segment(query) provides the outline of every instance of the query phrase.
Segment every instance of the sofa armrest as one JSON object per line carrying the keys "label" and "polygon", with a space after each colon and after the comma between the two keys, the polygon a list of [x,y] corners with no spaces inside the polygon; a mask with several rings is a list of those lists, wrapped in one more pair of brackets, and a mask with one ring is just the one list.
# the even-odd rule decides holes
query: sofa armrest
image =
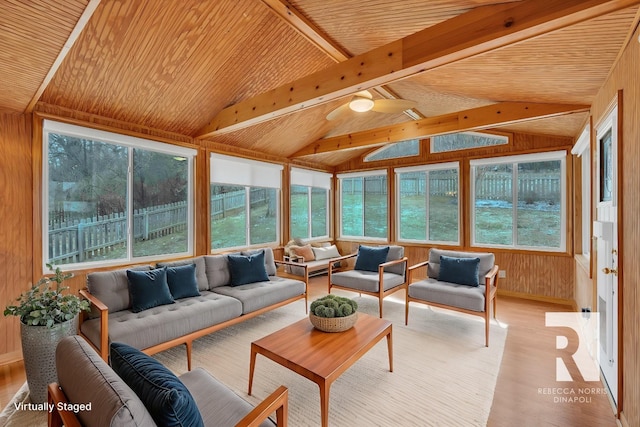
{"label": "sofa armrest", "polygon": [[[80,333],[95,350],[101,355],[102,359],[108,362],[109,349],[108,336],[108,307],[96,297],[90,293],[85,288],[79,291],[80,296],[88,301],[92,309],[96,309],[99,313],[100,321],[100,350],[86,337],[80,332]],[[84,318],[83,316],[80,321],[79,329]]]}
{"label": "sofa armrest", "polygon": [[[329,274],[333,272],[334,269],[341,269],[341,261],[356,257],[357,253],[358,252],[346,255],[335,258],[328,259],[327,262],[328,262]],[[336,264],[338,264],[338,267],[336,267]]]}
{"label": "sofa armrest", "polygon": [[66,427],[81,427],[81,424],[73,411],[60,410],[65,404],[69,403],[67,397],[57,383],[52,383],[48,385],[48,402],[50,406],[52,405],[53,410],[48,412],[48,427],[62,427],[63,425]]}
{"label": "sofa armrest", "polygon": [[274,412],[276,412],[277,421],[276,425],[279,427],[286,427],[288,424],[288,389],[284,386],[280,386],[242,419],[236,425],[236,427],[252,427],[257,426],[266,419]]}

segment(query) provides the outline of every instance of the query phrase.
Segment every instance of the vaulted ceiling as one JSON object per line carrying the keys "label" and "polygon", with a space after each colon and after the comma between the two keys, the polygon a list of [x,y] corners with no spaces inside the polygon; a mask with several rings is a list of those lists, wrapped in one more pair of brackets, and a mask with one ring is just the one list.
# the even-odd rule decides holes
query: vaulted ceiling
{"label": "vaulted ceiling", "polygon": [[[130,123],[283,157],[293,157],[322,140],[425,118],[432,118],[500,103],[561,104],[570,106],[564,113],[538,119],[526,117],[501,125],[502,129],[576,137],[589,115],[585,109],[592,101],[638,21],[638,1],[581,1],[395,0],[174,0],[152,1],[101,0],[10,0],[0,3],[0,111],[29,112],[49,104]],[[376,99],[396,96],[418,103],[411,114],[349,113],[334,121],[324,119],[329,112],[350,99],[356,88],[371,89]],[[404,65],[373,77],[384,61],[367,62],[373,52],[402,38],[407,47],[412,33],[425,34],[413,48],[422,62],[407,73]],[[302,159],[335,166],[372,148],[368,147],[346,150],[335,147],[322,154],[307,153]],[[234,117],[232,126],[220,132],[212,123],[225,123],[227,113]],[[354,78],[341,76],[344,70],[360,71]],[[488,47],[480,49],[472,40],[485,41]],[[263,112],[259,119],[247,119],[254,112]],[[482,127],[495,127],[484,120]],[[245,105],[252,106],[243,117]],[[289,88],[291,96],[281,94]]]}

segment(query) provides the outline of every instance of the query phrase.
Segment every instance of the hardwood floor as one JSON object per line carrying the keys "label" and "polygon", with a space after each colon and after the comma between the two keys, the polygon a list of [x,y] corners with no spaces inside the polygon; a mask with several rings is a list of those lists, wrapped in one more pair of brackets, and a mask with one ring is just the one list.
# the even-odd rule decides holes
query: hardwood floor
{"label": "hardwood floor", "polygon": [[[560,382],[555,381],[556,357],[563,356],[563,360],[567,360],[566,355],[561,355],[556,348],[557,329],[545,327],[545,313],[551,311],[569,311],[569,307],[546,303],[506,297],[498,297],[498,321],[509,328],[506,344],[488,423],[488,427],[526,427],[530,426],[587,427],[615,427],[616,423],[608,397],[604,395],[601,383],[580,381]],[[0,408],[5,406],[25,381],[24,368],[22,362],[0,367]],[[326,276],[310,279],[309,301],[326,293]],[[567,365],[573,378],[578,378],[577,368]],[[388,298],[403,301],[404,294],[400,292]]]}

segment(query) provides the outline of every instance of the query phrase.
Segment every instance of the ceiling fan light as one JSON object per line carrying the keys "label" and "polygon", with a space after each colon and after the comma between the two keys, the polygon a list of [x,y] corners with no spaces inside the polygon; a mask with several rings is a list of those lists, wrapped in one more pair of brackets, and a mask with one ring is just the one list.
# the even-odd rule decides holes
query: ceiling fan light
{"label": "ceiling fan light", "polygon": [[364,112],[368,111],[372,109],[374,105],[374,101],[371,99],[363,97],[354,97],[349,103],[349,108],[354,111],[359,112]]}

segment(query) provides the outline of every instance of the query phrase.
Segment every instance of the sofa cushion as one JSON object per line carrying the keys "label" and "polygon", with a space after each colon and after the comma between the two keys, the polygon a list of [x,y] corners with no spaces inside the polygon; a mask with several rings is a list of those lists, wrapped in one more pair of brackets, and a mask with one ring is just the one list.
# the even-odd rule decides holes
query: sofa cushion
{"label": "sofa cushion", "polygon": [[[351,289],[373,292],[378,292],[380,287],[378,272],[355,270],[346,270],[348,271],[333,273],[331,276],[331,282],[336,285],[345,287]],[[404,276],[384,271],[383,276],[384,291],[400,285],[404,283]]]}
{"label": "sofa cushion", "polygon": [[462,308],[473,311],[481,312],[485,312],[485,285],[483,284],[477,287],[442,282],[432,278],[428,278],[409,285],[408,290],[409,296],[423,301],[432,302],[444,305]]}
{"label": "sofa cushion", "polygon": [[209,284],[206,269],[205,256],[198,256],[198,257],[168,262],[161,262],[157,263],[157,267],[164,267],[162,266],[171,267],[180,266],[184,265],[195,264],[196,268],[196,280],[198,284],[198,290],[200,291],[209,290]]}
{"label": "sofa cushion", "polygon": [[266,247],[262,249],[257,249],[245,251],[242,251],[241,254],[247,256],[255,254],[259,252],[264,252],[264,259],[265,269],[268,276],[275,276],[277,273],[277,267],[275,263],[275,260],[272,248]]}
{"label": "sofa cushion", "polygon": [[239,286],[226,286],[216,287],[213,292],[228,296],[241,301],[242,305],[242,313],[245,314],[286,300],[298,296],[304,295],[306,291],[306,287],[303,281],[275,276],[266,281],[251,283]]}
{"label": "sofa cushion", "polygon": [[316,260],[322,260],[334,258],[337,258],[341,256],[336,246],[337,245],[331,245],[327,247],[312,247],[313,252]]}
{"label": "sofa cushion", "polygon": [[131,310],[135,313],[158,306],[168,304],[173,304],[174,300],[168,288],[166,267],[145,271],[141,271],[127,270],[127,276],[129,280],[129,289],[131,297]]}
{"label": "sofa cushion", "polygon": [[437,278],[439,277],[440,263],[440,257],[443,255],[451,257],[464,258],[480,258],[480,262],[478,268],[479,280],[484,281],[484,276],[491,271],[495,264],[495,258],[493,253],[469,252],[446,250],[432,248],[429,252],[428,263],[429,261],[427,272],[428,277]]}
{"label": "sofa cushion", "polygon": [[[206,426],[234,426],[253,409],[252,405],[216,379],[208,372],[201,368],[197,368],[183,374],[179,378],[190,391],[200,411],[202,417]],[[259,424],[259,427],[274,427],[275,424],[269,419]]]}
{"label": "sofa cushion", "polygon": [[479,284],[478,274],[479,258],[464,258],[450,257],[443,255],[440,258],[440,270],[438,279],[441,281],[471,286],[478,286]]}
{"label": "sofa cushion", "polygon": [[182,382],[168,369],[155,359],[130,346],[120,343],[112,343],[110,352],[111,364],[113,369],[131,388],[143,402],[156,423],[161,426],[172,427],[191,426],[196,427],[205,426],[194,398]]}
{"label": "sofa cushion", "polygon": [[303,258],[305,262],[314,261],[315,257],[314,253],[310,244],[302,246],[291,246],[290,251],[292,255],[298,256]]}
{"label": "sofa cushion", "polygon": [[75,335],[64,338],[59,343],[56,349],[56,367],[59,384],[70,402],[79,404],[84,403],[92,403],[91,411],[79,411],[77,415],[82,425],[87,427],[98,426],[117,426],[132,425],[148,427],[156,425],[142,402],[134,392],[80,336]]}
{"label": "sofa cushion", "polygon": [[[386,261],[386,262],[402,259],[404,256],[404,247],[397,245],[389,245],[389,250]],[[401,275],[405,275],[407,266],[406,263],[398,263],[400,264],[390,266],[385,268],[385,271]]]}
{"label": "sofa cushion", "polygon": [[249,255],[233,255],[231,254],[227,256],[231,277],[231,286],[237,286],[256,282],[267,281],[269,280],[264,263],[264,252],[260,251]]}
{"label": "sofa cushion", "polygon": [[354,268],[356,270],[378,272],[379,265],[386,262],[389,250],[389,246],[375,247],[360,245]]}
{"label": "sofa cushion", "polygon": [[167,281],[171,294],[174,299],[178,299],[202,295],[199,292],[198,284],[196,278],[196,268],[195,264],[166,267],[167,275]]}
{"label": "sofa cushion", "polygon": [[[102,302],[108,307],[110,313],[131,308],[131,303],[129,291],[129,284],[126,271],[128,269],[119,269],[119,270],[96,272],[92,272],[87,275],[87,285],[88,291]],[[128,270],[143,271],[152,269],[150,265],[137,266],[131,267]]]}

